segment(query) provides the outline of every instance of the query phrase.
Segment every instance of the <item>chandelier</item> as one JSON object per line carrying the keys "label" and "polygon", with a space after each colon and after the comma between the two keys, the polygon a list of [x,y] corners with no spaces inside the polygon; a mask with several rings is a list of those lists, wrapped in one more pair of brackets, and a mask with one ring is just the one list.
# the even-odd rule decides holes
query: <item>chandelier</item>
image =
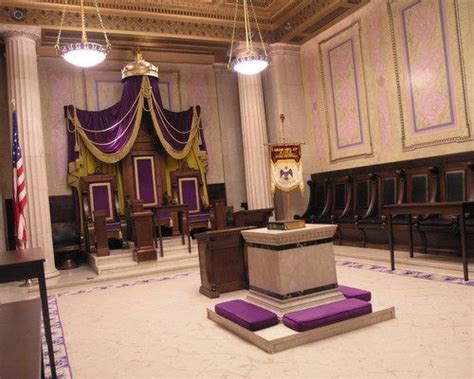
{"label": "chandelier", "polygon": [[241,74],[248,75],[254,75],[264,70],[270,63],[270,59],[267,54],[258,23],[253,5],[252,0],[248,0],[250,4],[250,8],[258,33],[260,40],[260,46],[255,46],[253,42],[253,34],[250,25],[249,6],[248,8],[247,0],[243,0],[244,23],[245,29],[245,44],[243,43],[234,49],[236,24],[237,22],[237,12],[239,0],[236,0],[231,45],[229,55],[228,68]]}
{"label": "chandelier", "polygon": [[106,43],[105,45],[88,41],[86,32],[84,6],[84,0],[80,0],[81,31],[82,29],[81,41],[60,46],[61,35],[65,17],[68,0],[66,0],[62,14],[60,28],[59,30],[55,47],[57,55],[62,57],[68,62],[74,65],[85,68],[94,66],[104,61],[111,49],[111,45],[108,39],[98,7],[97,0],[94,0],[94,3],[98,18],[104,37]]}

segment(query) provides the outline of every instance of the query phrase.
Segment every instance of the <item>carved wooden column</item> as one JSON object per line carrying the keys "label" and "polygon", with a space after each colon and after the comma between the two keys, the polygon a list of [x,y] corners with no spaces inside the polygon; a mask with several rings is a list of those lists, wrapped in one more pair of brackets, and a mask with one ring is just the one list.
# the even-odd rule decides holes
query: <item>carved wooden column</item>
{"label": "carved wooden column", "polygon": [[260,74],[249,76],[238,74],[238,80],[244,154],[247,199],[249,209],[269,208],[273,207],[273,201],[270,186],[270,176],[268,152],[268,147],[264,145],[268,143],[262,83]]}
{"label": "carved wooden column", "polygon": [[45,266],[46,279],[59,275],[59,271],[55,269],[48,194],[48,189],[40,98],[36,45],[40,40],[41,31],[40,27],[5,25],[0,25],[0,31],[5,42],[8,92],[9,99],[15,99],[19,129],[19,135],[22,151],[26,180],[28,203],[26,209],[26,215],[28,235],[28,247],[42,247],[46,259]]}

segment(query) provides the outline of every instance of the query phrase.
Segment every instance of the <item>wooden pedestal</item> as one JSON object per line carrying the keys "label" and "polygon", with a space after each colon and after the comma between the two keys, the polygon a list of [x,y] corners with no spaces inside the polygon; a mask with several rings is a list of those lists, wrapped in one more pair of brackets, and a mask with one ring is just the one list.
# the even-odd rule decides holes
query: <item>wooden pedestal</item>
{"label": "wooden pedestal", "polygon": [[110,256],[110,251],[108,245],[107,231],[106,222],[106,218],[104,210],[98,210],[94,212],[94,215],[95,243],[96,251],[97,256]]}
{"label": "wooden pedestal", "polygon": [[219,293],[229,292],[248,288],[248,284],[245,254],[244,249],[244,242],[240,231],[250,228],[234,228],[220,231],[212,231],[203,233],[196,235],[198,242],[199,259],[201,280],[200,293],[208,297],[213,298],[219,297]]}
{"label": "wooden pedestal", "polygon": [[153,213],[150,211],[135,212],[131,216],[134,240],[135,247],[133,253],[133,259],[137,262],[141,262],[153,260],[157,260],[157,252],[153,245]]}

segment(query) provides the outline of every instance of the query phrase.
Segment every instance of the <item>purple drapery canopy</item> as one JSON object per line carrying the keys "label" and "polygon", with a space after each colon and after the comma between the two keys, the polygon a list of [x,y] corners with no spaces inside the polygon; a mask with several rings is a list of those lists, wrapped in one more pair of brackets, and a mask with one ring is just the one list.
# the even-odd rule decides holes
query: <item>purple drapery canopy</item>
{"label": "purple drapery canopy", "polygon": [[[150,81],[153,95],[153,108],[158,116],[158,121],[162,135],[168,144],[174,149],[179,151],[183,149],[190,137],[190,135],[193,124],[194,111],[192,107],[186,111],[174,112],[167,110],[163,108],[158,83],[159,85],[159,78],[150,77]],[[198,114],[199,116],[199,107],[196,107]]]}
{"label": "purple drapery canopy", "polygon": [[129,151],[138,133],[143,110],[150,112],[154,127],[160,141],[169,155],[176,159],[183,159],[189,152],[194,139],[199,135],[201,142],[199,149],[204,152],[206,150],[199,119],[199,107],[193,107],[183,112],[173,112],[163,108],[159,88],[159,79],[154,77],[132,76],[124,80],[124,86],[121,100],[109,108],[99,111],[92,111],[80,110],[71,105],[67,107],[68,128],[69,134],[68,138],[69,164],[79,156],[74,150],[77,144],[76,138],[80,135],[85,144],[96,158],[104,162],[113,163],[122,159]]}
{"label": "purple drapery canopy", "polygon": [[[119,102],[110,107],[100,111],[88,111],[75,109],[79,121],[86,135],[103,154],[114,154],[121,150],[129,140],[132,134],[134,121],[137,113],[136,108],[141,87],[142,77],[131,77],[125,81],[121,98]],[[71,104],[68,108],[71,115],[73,115],[74,108]]]}

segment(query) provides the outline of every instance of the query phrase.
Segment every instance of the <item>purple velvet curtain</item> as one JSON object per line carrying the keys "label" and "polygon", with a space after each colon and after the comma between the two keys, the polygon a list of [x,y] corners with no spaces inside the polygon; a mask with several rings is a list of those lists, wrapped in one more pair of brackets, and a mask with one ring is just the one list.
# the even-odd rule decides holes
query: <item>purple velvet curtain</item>
{"label": "purple velvet curtain", "polygon": [[159,90],[159,78],[150,77],[150,82],[152,89],[154,99],[153,104],[153,109],[156,115],[160,130],[165,140],[174,150],[181,151],[188,142],[193,124],[193,107],[192,107],[185,111],[175,112],[170,111],[163,108],[162,102]]}
{"label": "purple velvet curtain", "polygon": [[[76,109],[77,118],[87,137],[95,147],[105,154],[113,154],[118,152],[129,140],[133,131],[134,121],[137,114],[136,109],[141,87],[142,77],[134,76],[124,81],[124,86],[121,98],[119,102],[108,108],[100,111],[88,111]],[[74,108],[71,104],[68,109],[71,116],[74,116]]]}
{"label": "purple velvet curtain", "polygon": [[[181,152],[188,143],[190,138],[194,138],[196,134],[192,133],[195,113],[198,117],[200,110],[198,105],[195,112],[193,108],[180,112],[173,112],[163,108],[159,88],[159,78],[149,77],[152,95],[148,104],[146,99],[140,98],[145,95],[141,88],[145,78],[141,76],[133,76],[124,80],[124,86],[121,100],[109,108],[99,111],[90,111],[75,109],[73,105],[67,106],[68,120],[68,136],[69,164],[77,158],[79,153],[74,151],[77,135],[74,131],[77,126],[73,125],[75,114],[80,125],[80,130],[90,143],[103,154],[112,156],[120,151],[129,141],[133,134],[136,118],[140,116],[144,109],[149,111],[149,106],[155,117],[161,136],[157,136],[165,147],[167,145],[177,153]],[[200,151],[206,151],[202,130],[199,130],[201,140]],[[139,108],[140,100],[144,100],[144,106]],[[102,160],[97,154],[93,155]]]}

